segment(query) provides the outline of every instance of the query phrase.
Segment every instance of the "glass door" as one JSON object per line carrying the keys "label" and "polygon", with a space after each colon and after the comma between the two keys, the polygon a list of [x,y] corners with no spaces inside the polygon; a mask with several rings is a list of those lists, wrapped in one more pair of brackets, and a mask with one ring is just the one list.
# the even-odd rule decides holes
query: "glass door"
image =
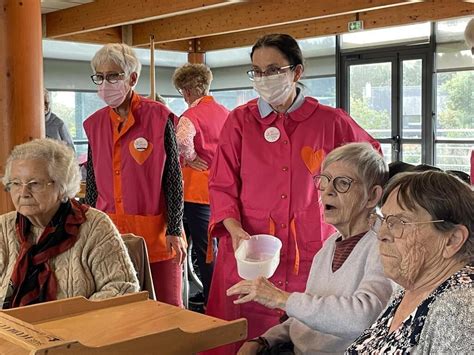
{"label": "glass door", "polygon": [[367,131],[381,143],[384,156],[387,163],[400,160],[414,164],[418,164],[429,161],[426,148],[422,144],[423,136],[431,121],[431,94],[428,95],[427,81],[428,73],[426,63],[426,51],[395,51],[391,51],[356,54],[342,54],[341,67],[341,106]]}
{"label": "glass door", "polygon": [[364,129],[381,143],[384,155],[389,163],[398,156],[392,157],[392,152],[399,152],[399,147],[392,147],[393,140],[392,137],[399,133],[396,127],[392,127],[392,123],[396,108],[392,101],[393,85],[392,79],[393,61],[370,62],[360,61],[356,63],[350,63],[347,68],[348,84],[349,93],[347,97],[348,101],[347,111]]}

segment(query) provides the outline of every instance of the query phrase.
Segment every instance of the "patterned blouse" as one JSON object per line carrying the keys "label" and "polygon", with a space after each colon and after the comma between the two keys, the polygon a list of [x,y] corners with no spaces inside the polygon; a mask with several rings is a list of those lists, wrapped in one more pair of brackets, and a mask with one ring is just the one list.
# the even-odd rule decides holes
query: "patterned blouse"
{"label": "patterned blouse", "polygon": [[396,311],[403,298],[405,292],[404,289],[399,290],[394,296],[385,310],[371,327],[363,332],[346,351],[346,354],[407,354],[415,352],[417,346],[420,340],[420,336],[431,308],[435,302],[444,294],[460,289],[470,288],[473,286],[474,274],[474,265],[467,265],[449,278],[435,290],[407,317],[400,327],[391,333],[389,333],[390,326]]}

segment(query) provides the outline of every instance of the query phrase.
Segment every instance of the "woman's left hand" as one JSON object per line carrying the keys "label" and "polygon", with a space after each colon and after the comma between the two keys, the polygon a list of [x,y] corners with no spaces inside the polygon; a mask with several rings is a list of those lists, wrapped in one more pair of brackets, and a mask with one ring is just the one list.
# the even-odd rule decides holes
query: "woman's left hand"
{"label": "woman's left hand", "polygon": [[196,155],[195,159],[191,161],[186,159],[185,164],[195,170],[200,171],[205,171],[209,169],[207,162]]}
{"label": "woman's left hand", "polygon": [[243,280],[231,287],[226,292],[227,296],[237,295],[241,296],[238,299],[234,300],[234,304],[242,304],[250,301],[254,301],[259,303],[270,309],[278,308],[284,310],[285,310],[287,301],[291,293],[289,293],[279,289],[264,277],[260,277],[254,280]]}
{"label": "woman's left hand", "polygon": [[176,252],[175,261],[181,265],[182,264],[183,264],[187,254],[187,250],[186,245],[184,238],[185,237],[180,236],[168,235],[166,236],[168,248],[169,251],[173,250]]}

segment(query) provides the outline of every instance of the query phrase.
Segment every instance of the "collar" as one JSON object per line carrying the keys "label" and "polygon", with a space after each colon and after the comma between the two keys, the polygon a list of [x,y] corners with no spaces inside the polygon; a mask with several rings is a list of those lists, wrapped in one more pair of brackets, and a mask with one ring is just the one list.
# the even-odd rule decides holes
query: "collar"
{"label": "collar", "polygon": [[49,121],[52,115],[52,111],[50,110],[49,112],[45,114],[45,121]]}
{"label": "collar", "polygon": [[[298,109],[303,103],[305,98],[304,93],[304,87],[299,83],[297,83],[296,86],[297,94],[295,99],[291,105],[286,112],[286,113],[290,113]],[[259,97],[257,102],[260,115],[263,118],[265,118],[273,112],[275,112],[278,114],[271,106],[271,105]]]}
{"label": "collar", "polygon": [[203,102],[209,102],[214,100],[212,96],[206,95],[195,100],[189,107],[189,108],[197,106],[199,103]]}
{"label": "collar", "polygon": [[[133,91],[132,90],[132,94],[128,116],[129,118],[132,114],[132,113],[140,103],[140,96]],[[109,107],[109,110],[110,116],[113,122],[123,122],[126,118],[122,118],[119,114],[117,114],[113,108]]]}

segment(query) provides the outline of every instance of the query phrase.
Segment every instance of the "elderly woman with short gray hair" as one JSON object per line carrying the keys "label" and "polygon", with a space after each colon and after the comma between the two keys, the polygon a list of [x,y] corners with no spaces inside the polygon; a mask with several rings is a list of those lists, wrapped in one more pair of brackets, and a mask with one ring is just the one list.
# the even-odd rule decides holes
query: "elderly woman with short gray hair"
{"label": "elderly woman with short gray hair", "polygon": [[335,149],[329,153],[323,162],[321,174],[315,177],[316,188],[320,189],[325,222],[334,226],[338,230],[325,243],[313,260],[305,291],[289,293],[279,289],[263,277],[253,281],[242,281],[228,290],[228,295],[240,294],[242,296],[235,300],[236,304],[254,301],[270,308],[284,309],[289,317],[286,321],[271,328],[260,337],[246,342],[240,350],[238,354],[315,354],[324,353],[339,354],[344,352],[346,348],[378,315],[385,306],[392,291],[392,285],[383,273],[378,252],[378,243],[374,232],[369,230],[368,219],[369,215],[375,208],[382,194],[382,187],[388,178],[388,168],[381,155],[368,143],[351,143]]}
{"label": "elderly woman with short gray hair", "polygon": [[145,239],[150,260],[150,266],[156,295],[159,301],[182,307],[182,272],[181,267],[186,255],[186,248],[182,230],[183,202],[182,177],[174,127],[176,117],[164,104],[139,96],[134,90],[140,74],[141,64],[132,48],[124,44],[106,44],[94,55],[91,64],[94,73],[91,77],[93,83],[97,85],[98,95],[107,106],[92,114],[83,124],[89,142],[85,202],[109,214],[121,233],[133,233]]}
{"label": "elderly woman with short gray hair", "polygon": [[109,218],[104,213],[77,202],[74,197],[80,188],[80,174],[72,149],[53,139],[38,139],[15,147],[6,162],[6,169],[2,181],[11,197],[16,211],[0,215],[0,308],[11,308],[76,296],[83,296],[90,299],[100,299],[138,291],[139,287],[134,268],[119,234]]}

